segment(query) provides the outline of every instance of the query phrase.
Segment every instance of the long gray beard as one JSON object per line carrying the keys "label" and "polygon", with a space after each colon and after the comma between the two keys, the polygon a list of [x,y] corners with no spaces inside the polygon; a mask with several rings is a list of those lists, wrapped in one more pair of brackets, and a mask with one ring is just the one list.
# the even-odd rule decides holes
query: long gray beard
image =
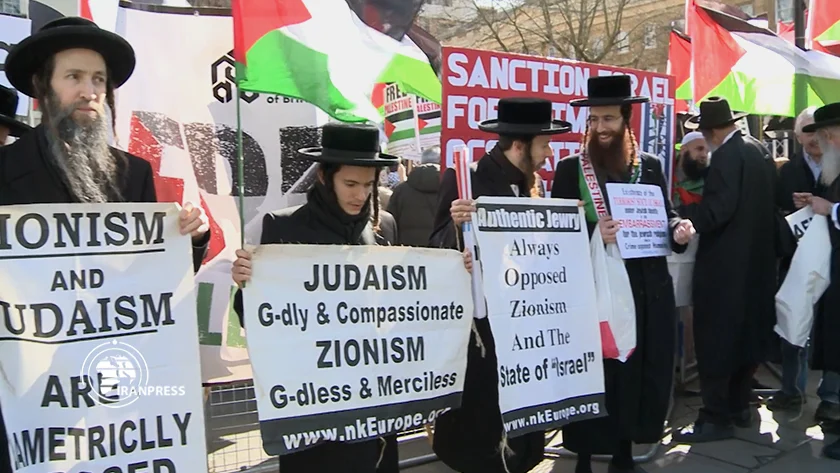
{"label": "long gray beard", "polygon": [[820,137],[818,138],[820,147],[823,152],[821,160],[822,166],[820,180],[827,186],[831,186],[840,174],[840,151],[829,142]]}
{"label": "long gray beard", "polygon": [[72,195],[81,203],[102,203],[114,200],[121,201],[122,197],[119,183],[120,179],[117,157],[111,153],[108,144],[108,126],[102,116],[87,124],[79,124],[71,117],[74,107],[64,110],[52,105],[57,102],[54,97],[46,103],[47,125],[46,134],[52,160]]}

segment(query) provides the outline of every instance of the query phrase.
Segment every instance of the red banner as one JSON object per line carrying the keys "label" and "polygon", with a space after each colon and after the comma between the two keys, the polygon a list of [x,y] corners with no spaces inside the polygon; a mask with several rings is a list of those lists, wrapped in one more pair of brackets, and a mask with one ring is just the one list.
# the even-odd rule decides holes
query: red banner
{"label": "red banner", "polygon": [[675,79],[669,75],[631,69],[499,52],[445,47],[443,51],[443,92],[441,145],[443,150],[441,168],[453,167],[453,151],[459,146],[466,146],[470,160],[479,159],[496,144],[497,136],[480,131],[477,124],[483,120],[497,118],[498,99],[510,97],[542,97],[553,102],[554,118],[572,123],[572,132],[555,136],[551,144],[554,154],[540,173],[550,186],[555,168],[560,159],[579,152],[582,135],[586,127],[587,109],[568,106],[569,100],[586,97],[588,77],[623,74],[631,76],[634,94],[651,97],[650,103],[633,106],[632,128],[636,134],[641,149],[660,158],[666,177],[671,175],[675,130],[674,109]]}

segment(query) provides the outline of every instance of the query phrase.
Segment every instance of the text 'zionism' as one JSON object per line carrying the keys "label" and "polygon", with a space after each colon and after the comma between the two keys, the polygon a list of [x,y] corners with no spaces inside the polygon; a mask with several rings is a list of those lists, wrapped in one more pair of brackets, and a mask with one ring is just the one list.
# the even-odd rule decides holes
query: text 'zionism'
{"label": "text 'zionism'", "polygon": [[405,422],[382,422],[387,431],[358,428],[357,421],[366,418],[429,418],[430,414],[458,406],[463,385],[472,309],[469,278],[459,253],[451,251],[388,247],[351,247],[304,245],[263,245],[255,251],[251,283],[243,290],[244,319],[258,393],[257,403],[263,437],[278,440],[265,446],[266,451],[284,454],[302,447],[294,442],[279,441],[301,431],[343,431],[348,428],[345,438],[360,439],[397,432]]}
{"label": "text 'zionism'", "polygon": [[[604,409],[596,408],[578,416],[544,416],[536,414],[546,411],[562,411],[583,399],[597,407],[604,401],[603,371],[600,346],[600,334],[587,227],[583,224],[584,212],[574,200],[501,197],[480,197],[476,203],[477,229],[476,236],[481,260],[483,287],[498,358],[500,407],[508,436],[514,437],[538,430],[556,428],[566,423],[598,415]],[[521,418],[546,420],[519,423]]]}
{"label": "text 'zionism'", "polygon": [[123,473],[142,471],[165,473],[188,472],[206,468],[206,449],[198,342],[195,286],[190,235],[180,235],[177,205],[148,203],[144,204],[71,204],[11,206],[0,212],[0,357],[7,383],[0,383],[0,395],[14,468],[33,473],[64,471]]}

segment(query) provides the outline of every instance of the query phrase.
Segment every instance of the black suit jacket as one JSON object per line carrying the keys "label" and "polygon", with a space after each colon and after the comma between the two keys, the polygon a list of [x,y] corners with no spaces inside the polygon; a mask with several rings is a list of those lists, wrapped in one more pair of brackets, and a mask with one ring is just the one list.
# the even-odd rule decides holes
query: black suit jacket
{"label": "black suit jacket", "polygon": [[[17,205],[47,203],[77,203],[60,177],[45,158],[50,151],[46,141],[45,131],[42,126],[37,126],[33,132],[28,133],[11,145],[0,148],[0,205]],[[142,203],[157,202],[151,165],[145,160],[115,148],[110,148],[113,155],[123,157],[127,164],[119,172],[123,176],[121,201]],[[194,269],[197,273],[206,254],[210,236],[209,231],[199,243],[193,245],[193,257]]]}

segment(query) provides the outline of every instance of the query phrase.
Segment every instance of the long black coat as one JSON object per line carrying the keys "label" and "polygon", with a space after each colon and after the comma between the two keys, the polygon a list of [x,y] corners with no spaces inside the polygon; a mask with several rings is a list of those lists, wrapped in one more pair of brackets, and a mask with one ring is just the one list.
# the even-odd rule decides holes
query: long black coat
{"label": "long black coat", "polygon": [[[813,348],[812,362],[813,369],[840,372],[840,319],[837,315],[837,309],[840,305],[840,232],[835,225],[831,217],[827,217],[831,244],[831,250],[830,283],[818,305],[820,309],[816,310],[812,336]],[[840,202],[840,178],[837,178],[826,192],[826,198],[832,202]],[[839,214],[834,218],[840,218]]]}
{"label": "long black coat", "polygon": [[[462,473],[505,473],[499,447],[504,431],[499,404],[497,360],[494,341],[488,318],[473,320],[485,349],[484,357],[477,343],[475,332],[471,334],[468,350],[468,358],[461,407],[448,412],[437,419],[435,425],[433,448],[438,457],[449,467]],[[524,175],[505,158],[497,146],[492,152],[471,165],[471,181],[473,199],[481,196],[528,197],[528,190],[524,189]],[[440,248],[463,249],[463,239],[453,222],[450,213],[451,202],[458,199],[457,181],[454,169],[446,169],[441,184],[435,226],[429,245]],[[525,473],[541,462],[544,455],[544,432],[540,431],[509,439],[508,444],[514,455],[505,458],[509,473]],[[517,187],[518,193],[513,192],[512,185]]]}
{"label": "long black coat", "polygon": [[[616,360],[604,360],[604,370],[607,417],[571,423],[563,428],[564,447],[574,452],[592,454],[616,454],[621,442],[654,443],[661,439],[673,385],[676,325],[676,311],[673,284],[665,257],[628,259],[625,264],[633,293],[636,313],[636,349],[624,364]],[[579,157],[571,156],[558,163],[550,197],[582,200],[581,194]],[[662,189],[670,225],[672,248],[675,252],[684,252],[686,247],[673,242],[673,228],[680,219],[671,206],[664,177],[659,160],[654,156],[642,154],[641,173],[639,183],[657,185]],[[597,230],[596,222],[587,222],[590,235]],[[605,183],[601,182],[602,193],[609,206]],[[606,182],[622,182],[607,178]]]}
{"label": "long black coat", "polygon": [[[18,205],[42,203],[74,203],[73,199],[58,175],[47,163],[46,156],[49,151],[43,126],[39,126],[9,146],[0,147],[0,205]],[[127,161],[127,167],[120,171],[124,178],[121,190],[124,202],[144,203],[157,202],[151,166],[147,161],[112,147],[111,153],[122,155]],[[209,231],[199,244],[193,246],[193,256],[194,270],[198,271],[206,254],[210,236]],[[8,449],[0,449],[0,472],[12,472]],[[5,428],[0,412],[0,445],[7,444]]]}
{"label": "long black coat", "polygon": [[[364,230],[357,241],[349,241],[346,235],[335,230],[336,221],[325,222],[325,214],[314,210],[312,201],[306,204],[266,214],[263,220],[260,244],[313,244],[336,245],[390,245],[397,239],[396,225],[392,216],[386,212],[380,213],[380,232],[376,233],[370,223]],[[360,473],[394,473],[399,471],[396,436],[392,435],[381,440],[377,439],[355,443],[326,442],[312,448],[279,457],[280,469],[282,473],[331,473],[335,472]],[[234,308],[244,328],[242,291],[237,291],[234,302]]]}
{"label": "long black coat", "polygon": [[713,153],[702,202],[684,207],[684,215],[692,221],[700,237],[693,277],[694,323],[695,347],[699,371],[706,376],[728,376],[740,367],[765,361],[772,348],[775,319],[777,213],[774,204],[774,172],[767,167],[766,149],[759,143],[736,132],[733,137]]}

